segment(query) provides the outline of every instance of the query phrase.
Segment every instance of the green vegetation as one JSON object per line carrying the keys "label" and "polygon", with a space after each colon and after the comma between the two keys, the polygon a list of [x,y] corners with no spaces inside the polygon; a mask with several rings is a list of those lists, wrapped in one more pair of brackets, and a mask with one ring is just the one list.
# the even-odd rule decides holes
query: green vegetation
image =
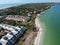
{"label": "green vegetation", "polygon": [[52,4],[44,4],[38,3],[36,4],[27,4],[18,6],[7,8],[7,10],[1,10],[7,15],[22,15],[27,16],[28,11],[29,12],[32,12],[37,11],[37,13],[40,9],[44,8],[43,9],[49,5],[50,6]]}
{"label": "green vegetation", "polygon": [[[27,13],[29,13],[32,12],[32,14],[31,14],[32,16],[31,16],[31,20],[29,22],[13,21],[13,20],[3,20],[3,21],[0,21],[0,23],[10,24],[10,25],[14,25],[14,26],[21,25],[24,26],[27,30],[26,30],[27,31],[26,33],[25,36],[24,36],[25,38],[24,39],[26,39],[27,37],[30,34],[30,32],[32,32],[33,31],[36,32],[36,27],[35,27],[35,18],[36,18],[36,16],[37,16],[38,12],[40,13],[41,11],[40,11],[41,9],[46,10],[45,7],[49,6],[49,8],[52,6],[50,4],[40,4],[40,3],[37,3],[37,4],[26,4],[26,5],[16,6],[16,7],[10,7],[10,8],[7,8],[7,11],[5,10],[6,11],[2,10],[4,12],[4,14],[6,14],[6,15],[23,15],[23,16],[27,16]],[[16,45],[23,45],[24,41],[20,40],[20,42],[17,44]],[[36,13],[33,12],[36,11]],[[48,9],[48,8],[47,9]],[[26,37],[25,36],[26,36]]]}

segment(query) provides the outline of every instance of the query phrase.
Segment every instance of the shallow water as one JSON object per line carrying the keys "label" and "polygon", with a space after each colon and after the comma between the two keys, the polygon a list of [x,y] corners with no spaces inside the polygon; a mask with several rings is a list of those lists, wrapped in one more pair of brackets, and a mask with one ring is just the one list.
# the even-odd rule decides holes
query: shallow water
{"label": "shallow water", "polygon": [[[42,25],[43,26],[43,35],[42,34],[41,45],[60,45],[60,5],[56,5],[51,7],[53,7],[49,9],[43,14],[40,15],[39,20],[42,24],[44,24]],[[44,26],[43,25],[44,25]]]}

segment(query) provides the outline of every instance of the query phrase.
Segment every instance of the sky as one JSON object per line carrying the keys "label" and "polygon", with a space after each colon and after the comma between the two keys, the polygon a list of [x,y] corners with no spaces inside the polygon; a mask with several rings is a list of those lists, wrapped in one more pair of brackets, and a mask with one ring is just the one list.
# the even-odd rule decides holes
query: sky
{"label": "sky", "polygon": [[34,3],[45,2],[60,2],[60,0],[0,0],[0,4],[4,4],[15,3]]}

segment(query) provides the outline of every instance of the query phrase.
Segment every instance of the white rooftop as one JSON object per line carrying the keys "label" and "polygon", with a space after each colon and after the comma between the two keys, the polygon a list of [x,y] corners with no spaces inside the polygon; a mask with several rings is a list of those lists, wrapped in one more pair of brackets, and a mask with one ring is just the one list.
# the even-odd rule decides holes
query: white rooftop
{"label": "white rooftop", "polygon": [[[15,38],[14,35],[17,37],[19,37],[20,34],[21,33],[22,33],[23,26],[19,27],[17,26],[13,26],[5,24],[0,24],[0,28],[1,27],[5,29],[12,31],[6,34],[8,35],[3,36],[0,40],[0,45],[3,44],[1,45],[6,45],[8,43],[8,39],[9,40],[13,41],[11,39]],[[19,32],[17,31],[20,31],[20,33]]]}
{"label": "white rooftop", "polygon": [[19,33],[18,32],[14,30],[10,31],[15,35]]}
{"label": "white rooftop", "polygon": [[13,38],[13,35],[10,35],[9,33],[5,36],[8,37],[9,40]]}
{"label": "white rooftop", "polygon": [[3,39],[3,38],[0,40],[0,44],[5,45],[6,45],[8,41]]}

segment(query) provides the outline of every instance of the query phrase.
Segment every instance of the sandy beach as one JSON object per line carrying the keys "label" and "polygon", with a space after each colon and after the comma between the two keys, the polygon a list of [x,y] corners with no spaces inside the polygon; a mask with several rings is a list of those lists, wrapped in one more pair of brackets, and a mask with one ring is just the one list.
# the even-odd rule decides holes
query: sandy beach
{"label": "sandy beach", "polygon": [[37,35],[35,38],[34,43],[34,45],[40,45],[40,43],[42,35],[42,27],[38,19],[38,15],[35,20],[35,25],[38,30]]}

